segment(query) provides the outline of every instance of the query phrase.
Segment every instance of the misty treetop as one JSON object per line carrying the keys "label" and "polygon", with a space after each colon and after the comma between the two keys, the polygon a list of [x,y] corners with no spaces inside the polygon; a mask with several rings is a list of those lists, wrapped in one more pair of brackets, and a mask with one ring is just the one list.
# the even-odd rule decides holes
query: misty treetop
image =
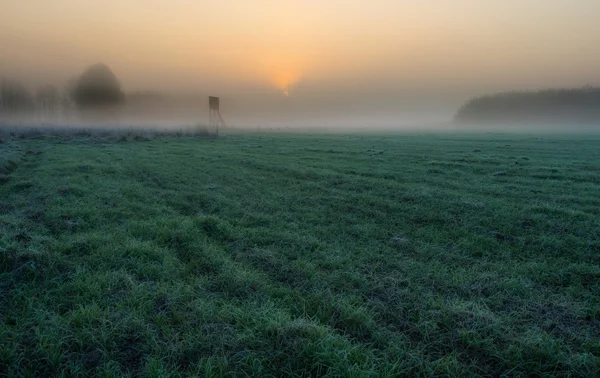
{"label": "misty treetop", "polygon": [[107,65],[103,64],[97,64],[90,67],[81,75],[74,88],[73,99],[79,108],[83,108],[99,106],[106,106],[117,105],[123,103],[125,99],[125,95],[121,90],[121,84],[115,75]]}
{"label": "misty treetop", "polygon": [[507,92],[477,97],[470,100],[460,108],[455,116],[455,121],[472,123],[509,122],[534,122],[552,123],[567,122],[574,123],[600,123],[600,88],[587,86],[582,88],[568,89],[554,89],[542,90],[534,92],[520,91]]}

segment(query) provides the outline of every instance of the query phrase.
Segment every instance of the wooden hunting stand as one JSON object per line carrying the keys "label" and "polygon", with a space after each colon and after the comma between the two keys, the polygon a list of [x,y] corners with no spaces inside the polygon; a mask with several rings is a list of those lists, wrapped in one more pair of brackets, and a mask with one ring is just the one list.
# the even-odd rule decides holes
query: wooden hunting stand
{"label": "wooden hunting stand", "polygon": [[217,134],[219,130],[219,126],[226,127],[226,125],[220,113],[219,106],[219,97],[209,96],[209,123],[210,127],[215,129]]}

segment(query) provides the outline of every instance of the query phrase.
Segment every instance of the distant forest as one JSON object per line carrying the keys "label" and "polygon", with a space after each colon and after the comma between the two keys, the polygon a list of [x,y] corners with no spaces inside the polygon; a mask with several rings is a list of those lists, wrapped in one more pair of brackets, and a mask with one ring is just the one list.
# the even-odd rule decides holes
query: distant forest
{"label": "distant forest", "polygon": [[471,99],[459,109],[455,116],[455,121],[463,123],[519,123],[536,124],[541,123],[600,124],[600,87],[588,87],[572,89],[551,89],[532,92],[508,92],[482,96]]}
{"label": "distant forest", "polygon": [[103,64],[97,64],[87,68],[79,77],[68,82],[61,88],[51,85],[44,85],[38,88],[36,92],[30,92],[23,84],[18,81],[5,78],[0,78],[0,116],[5,118],[34,113],[44,120],[57,120],[59,115],[65,115],[77,110],[82,111],[100,107],[112,107],[123,104],[125,100],[125,95],[121,90],[121,84],[109,67]]}
{"label": "distant forest", "polygon": [[157,92],[145,91],[126,93],[122,91],[120,81],[106,64],[99,63],[88,67],[78,76],[59,86],[49,84],[40,86],[36,91],[31,91],[23,84],[17,80],[1,77],[0,82],[0,124],[40,123],[45,125],[60,124],[69,124],[117,122],[130,123],[138,125],[149,124],[154,125],[172,123],[175,118],[179,122],[196,123],[202,115],[200,104],[205,104],[206,97],[197,95],[168,95]]}

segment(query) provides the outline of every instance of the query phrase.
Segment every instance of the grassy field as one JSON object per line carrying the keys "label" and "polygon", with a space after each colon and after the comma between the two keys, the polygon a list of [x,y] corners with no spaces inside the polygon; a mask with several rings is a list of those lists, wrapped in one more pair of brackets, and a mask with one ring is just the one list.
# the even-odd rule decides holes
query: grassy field
{"label": "grassy field", "polygon": [[0,147],[0,376],[93,376],[341,376],[345,377],[414,376],[599,376],[600,365],[600,138],[508,135],[294,135],[274,134],[234,134],[220,138],[162,137],[155,140],[113,141],[87,136],[8,139]]}

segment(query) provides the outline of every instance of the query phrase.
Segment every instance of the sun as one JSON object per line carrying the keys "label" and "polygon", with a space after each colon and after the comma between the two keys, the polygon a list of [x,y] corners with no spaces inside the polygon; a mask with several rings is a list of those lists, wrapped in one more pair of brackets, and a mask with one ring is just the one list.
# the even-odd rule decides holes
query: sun
{"label": "sun", "polygon": [[295,84],[300,80],[300,74],[279,73],[281,74],[275,74],[272,80],[273,85],[280,90],[285,97],[290,97],[290,87]]}
{"label": "sun", "polygon": [[281,91],[282,95],[286,97],[290,97],[291,93],[290,88],[299,82],[301,78],[300,70],[295,70],[287,68],[288,69],[282,69],[274,70],[271,74],[271,78],[270,80],[272,84]]}
{"label": "sun", "polygon": [[295,96],[294,88],[302,81],[309,66],[308,58],[302,54],[293,52],[292,50],[280,50],[266,51],[260,55],[260,62],[263,78],[267,80],[270,85],[280,93],[280,96],[287,97]]}
{"label": "sun", "polygon": [[283,94],[285,97],[289,97],[290,93],[289,84],[289,82],[288,82],[283,89]]}

